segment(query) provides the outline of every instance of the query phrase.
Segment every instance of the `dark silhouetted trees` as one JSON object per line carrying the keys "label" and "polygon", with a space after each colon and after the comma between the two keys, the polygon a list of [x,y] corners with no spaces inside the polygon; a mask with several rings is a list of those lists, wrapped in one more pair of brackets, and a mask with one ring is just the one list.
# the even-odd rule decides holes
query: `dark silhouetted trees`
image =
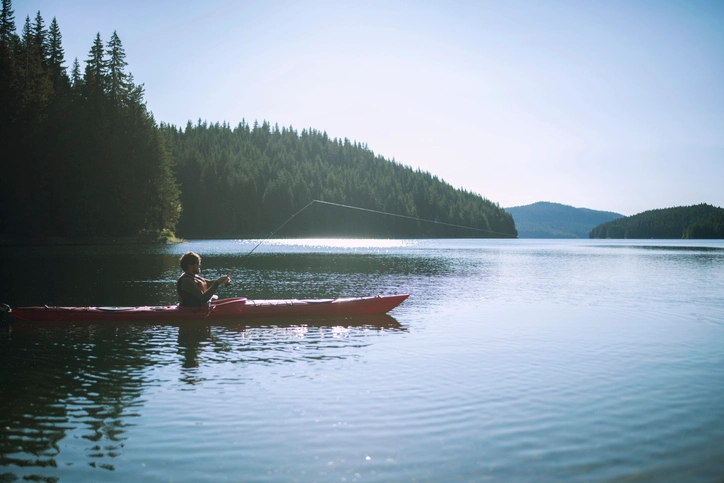
{"label": "dark silhouetted trees", "polygon": [[60,28],[55,17],[47,28],[39,11],[32,23],[28,16],[18,37],[11,0],[1,0],[0,29],[0,144],[3,172],[0,181],[0,236],[22,238],[135,236],[176,229],[180,235],[190,237],[232,237],[265,236],[314,199],[355,206],[411,217],[407,219],[319,204],[301,214],[281,236],[484,237],[517,236],[512,217],[494,203],[474,193],[456,189],[436,177],[375,155],[367,146],[347,139],[331,139],[321,131],[273,127],[267,122],[250,126],[244,122],[232,129],[228,124],[189,123],[183,130],[169,125],[158,126],[145,105],[143,86],[134,83],[120,38],[115,31],[105,45],[99,32],[93,40],[83,69],[76,57],[68,75]]}
{"label": "dark silhouetted trees", "polygon": [[4,168],[0,192],[0,234],[17,237],[93,237],[155,234],[164,229],[174,230],[180,211],[178,191],[171,167],[172,160],[157,125],[145,106],[142,87],[134,84],[131,75],[126,73],[125,53],[117,32],[105,46],[99,34],[94,39],[83,74],[76,58],[70,78],[67,73],[60,29],[54,17],[48,30],[39,11],[33,23],[27,17],[20,37],[15,32],[13,11],[10,0],[3,0],[0,18],[0,97],[3,101],[0,110],[0,143]]}

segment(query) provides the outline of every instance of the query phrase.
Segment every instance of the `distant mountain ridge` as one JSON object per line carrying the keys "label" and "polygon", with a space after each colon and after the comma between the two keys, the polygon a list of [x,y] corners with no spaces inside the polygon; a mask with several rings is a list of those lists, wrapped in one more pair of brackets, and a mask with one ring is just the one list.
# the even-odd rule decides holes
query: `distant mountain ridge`
{"label": "distant mountain ridge", "polygon": [[538,202],[529,205],[506,208],[503,209],[512,215],[517,229],[519,238],[588,238],[591,230],[595,227],[603,223],[622,218],[624,215],[618,213],[581,208],[577,208],[567,205],[549,202]]}

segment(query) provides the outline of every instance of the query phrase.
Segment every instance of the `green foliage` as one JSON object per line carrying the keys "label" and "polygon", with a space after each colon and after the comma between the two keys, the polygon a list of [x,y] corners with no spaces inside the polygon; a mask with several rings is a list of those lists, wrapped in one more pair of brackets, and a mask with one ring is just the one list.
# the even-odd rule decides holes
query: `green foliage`
{"label": "green foliage", "polygon": [[0,43],[12,45],[17,42],[15,32],[16,28],[15,26],[14,11],[12,8],[11,0],[2,0],[2,7],[0,11]]}
{"label": "green foliage", "polygon": [[506,208],[506,212],[510,213],[514,218],[518,232],[520,238],[587,238],[590,230],[597,225],[624,216],[617,213],[580,208],[549,202],[538,202],[530,205]]}
{"label": "green foliage", "polygon": [[19,237],[92,237],[157,235],[165,230],[164,240],[175,229],[185,237],[232,237],[265,236],[314,199],[478,229],[478,231],[327,206],[306,210],[282,234],[286,236],[489,237],[517,235],[512,217],[493,202],[463,190],[457,190],[428,173],[417,171],[375,155],[367,146],[345,139],[330,139],[327,134],[312,130],[297,131],[264,123],[242,124],[233,129],[227,124],[188,123],[184,131],[168,125],[157,126],[143,101],[144,90],[126,70],[126,55],[116,31],[106,45],[98,32],[92,43],[83,69],[75,58],[70,77],[66,71],[62,37],[55,17],[47,30],[39,11],[33,23],[27,17],[21,37],[16,34],[11,0],[2,0],[0,27],[0,143],[5,170],[0,181],[0,235]]}
{"label": "green foliage", "polygon": [[106,53],[108,57],[107,64],[107,71],[106,73],[108,94],[111,99],[117,102],[123,99],[129,92],[130,85],[128,81],[128,76],[125,72],[125,68],[128,64],[125,60],[126,55],[120,40],[115,30],[108,44]]}
{"label": "green foliage", "polygon": [[512,217],[495,204],[475,194],[454,188],[428,173],[417,171],[376,155],[364,145],[347,139],[330,139],[326,133],[308,129],[299,133],[292,128],[271,127],[268,122],[251,126],[242,121],[234,130],[227,124],[210,124],[199,122],[195,125],[189,123],[183,131],[171,126],[161,126],[174,148],[177,177],[181,187],[183,211],[178,227],[179,235],[186,237],[242,237],[267,236],[292,215],[315,199],[474,228],[485,231],[469,230],[335,207],[315,205],[286,226],[281,236],[478,237],[517,236]]}
{"label": "green foliage", "polygon": [[724,238],[722,234],[722,220],[724,209],[705,204],[700,205],[653,210],[609,222],[596,226],[590,233],[590,238],[656,238],[660,239],[697,238]]}
{"label": "green foliage", "polygon": [[9,31],[12,9],[9,1],[4,0],[0,26],[0,96],[3,100],[0,112],[0,143],[5,170],[0,181],[0,234],[8,236],[36,237],[55,236],[65,237],[126,236],[160,233],[163,229],[174,229],[180,212],[177,188],[171,167],[172,159],[158,127],[143,102],[141,86],[134,86],[131,75],[125,73],[125,53],[115,32],[105,51],[99,34],[93,43],[83,77],[76,58],[72,80],[67,76],[59,26],[54,18],[48,32],[39,11],[33,24],[27,18],[21,39]]}
{"label": "green foliage", "polygon": [[684,232],[684,238],[695,239],[724,239],[724,210],[720,210],[709,217],[709,218],[697,220],[687,227]]}

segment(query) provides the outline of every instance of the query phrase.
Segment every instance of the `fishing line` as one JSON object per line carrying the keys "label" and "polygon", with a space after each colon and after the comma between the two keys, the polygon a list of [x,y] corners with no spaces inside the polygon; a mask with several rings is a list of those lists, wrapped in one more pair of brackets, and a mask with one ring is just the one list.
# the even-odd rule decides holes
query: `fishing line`
{"label": "fishing line", "polygon": [[312,201],[295,213],[288,219],[283,223],[276,229],[266,238],[257,243],[250,252],[245,255],[236,267],[234,267],[227,275],[229,278],[237,268],[241,267],[248,257],[262,244],[267,241],[272,237],[295,217],[306,209],[313,204],[319,200],[312,200]]}
{"label": "fishing line", "polygon": [[506,233],[460,225],[425,219],[364,208],[319,200],[313,200],[294,214],[277,228],[266,238],[257,243],[250,252],[245,255],[236,267],[235,267],[226,275],[230,277],[237,268],[241,267],[248,257],[261,245],[271,238],[294,218],[305,210],[310,206],[316,203],[374,213],[401,218],[432,223],[442,225],[459,228],[494,234],[501,235],[514,238],[514,236]]}
{"label": "fishing line", "polygon": [[318,203],[341,207],[385,215],[418,221],[422,221],[437,224],[453,227],[501,235],[511,237],[515,237],[507,233],[499,232],[491,230],[482,229],[461,225],[453,224],[420,218],[386,212],[375,210],[341,204],[318,200],[314,200],[312,203]]}

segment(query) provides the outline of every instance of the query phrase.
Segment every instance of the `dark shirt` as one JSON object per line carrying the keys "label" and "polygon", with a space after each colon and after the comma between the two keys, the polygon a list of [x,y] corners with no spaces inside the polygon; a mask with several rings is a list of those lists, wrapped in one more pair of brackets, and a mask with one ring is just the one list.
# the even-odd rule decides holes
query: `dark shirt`
{"label": "dark shirt", "polygon": [[[179,278],[177,282],[177,290],[180,306],[185,307],[200,307],[206,304],[211,298],[216,290],[218,289],[219,285],[216,281],[211,282],[197,275],[191,275],[184,272]],[[201,288],[200,283],[201,281],[207,284],[207,290],[204,292]]]}

